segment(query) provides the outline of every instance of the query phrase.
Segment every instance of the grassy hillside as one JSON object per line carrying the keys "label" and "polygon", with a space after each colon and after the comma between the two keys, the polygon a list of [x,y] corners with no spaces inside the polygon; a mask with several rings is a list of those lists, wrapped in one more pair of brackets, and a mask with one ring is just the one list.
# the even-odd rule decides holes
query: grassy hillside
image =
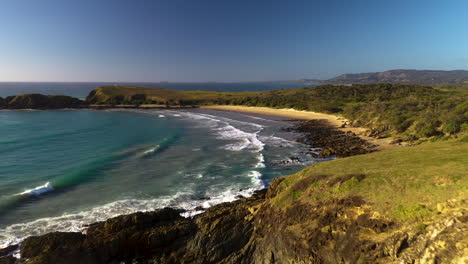
{"label": "grassy hillside", "polygon": [[451,141],[425,144],[411,147],[394,149],[334,160],[313,165],[298,173],[287,177],[279,187],[280,193],[271,201],[275,206],[283,208],[289,206],[296,201],[307,203],[317,202],[322,199],[343,198],[352,195],[359,195],[376,211],[380,214],[400,222],[414,222],[420,223],[435,216],[444,208],[443,203],[453,199],[460,201],[468,198],[468,142]]}
{"label": "grassy hillside", "polygon": [[182,91],[157,88],[153,88],[126,86],[104,86],[94,89],[87,98],[87,102],[93,104],[165,104],[169,106],[176,105],[192,105],[215,104],[236,98],[240,98],[261,95],[261,92],[227,92],[205,91]]}
{"label": "grassy hillside", "polygon": [[[267,201],[258,210],[255,216],[257,243],[255,247],[260,250],[259,257],[275,251],[275,258],[287,263],[465,263],[468,255],[466,249],[468,238],[466,234],[468,207],[468,142],[450,142],[429,143],[411,147],[388,150],[315,164],[296,174],[274,179],[267,193]],[[288,246],[291,251],[280,250]]]}
{"label": "grassy hillside", "polygon": [[223,92],[201,91],[179,91],[155,88],[112,86],[101,87],[94,90],[87,99],[88,103],[97,104],[157,104],[185,106],[196,105],[224,104],[254,106],[262,106],[276,108],[288,108],[338,114],[354,121],[354,125],[372,128],[372,135],[384,137],[397,135],[406,140],[414,140],[420,138],[452,136],[468,131],[468,93],[463,87],[439,86],[435,88],[426,86],[395,84],[367,84],[365,85],[339,86],[326,85],[315,87],[295,89],[286,89],[262,92]]}

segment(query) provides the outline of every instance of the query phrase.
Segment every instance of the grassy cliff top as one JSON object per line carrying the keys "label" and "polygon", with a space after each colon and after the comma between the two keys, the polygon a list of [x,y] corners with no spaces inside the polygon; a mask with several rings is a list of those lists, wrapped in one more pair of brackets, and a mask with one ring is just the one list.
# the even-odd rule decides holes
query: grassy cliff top
{"label": "grassy cliff top", "polygon": [[93,103],[122,103],[135,104],[147,102],[171,102],[171,104],[179,104],[184,101],[191,101],[192,104],[200,104],[214,101],[220,98],[231,97],[240,97],[260,94],[257,92],[227,92],[205,91],[183,91],[158,88],[139,87],[129,86],[102,86],[104,87],[99,87],[92,91],[87,98],[87,101]]}
{"label": "grassy cliff top", "polygon": [[360,197],[378,213],[401,222],[422,221],[438,214],[444,207],[444,203],[451,201],[464,201],[465,208],[468,197],[468,140],[463,140],[422,144],[417,146],[387,150],[373,153],[334,160],[313,165],[296,174],[287,177],[278,187],[280,192],[272,201],[273,205],[280,208],[285,208],[298,201],[305,203],[313,203],[323,199],[340,198],[355,195]]}

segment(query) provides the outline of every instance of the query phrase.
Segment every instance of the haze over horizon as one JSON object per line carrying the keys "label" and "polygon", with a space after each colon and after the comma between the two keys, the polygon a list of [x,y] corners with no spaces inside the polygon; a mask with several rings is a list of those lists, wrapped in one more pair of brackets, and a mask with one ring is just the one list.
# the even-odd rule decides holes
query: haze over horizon
{"label": "haze over horizon", "polygon": [[459,0],[447,2],[437,1],[355,1],[246,1],[148,1],[103,0],[98,2],[89,0],[77,1],[44,0],[40,1],[10,1],[3,3],[0,12],[0,78],[1,82],[23,81],[62,82],[204,82],[208,81],[225,82],[291,80],[307,78],[327,79],[346,73],[375,72],[393,69],[414,69],[445,70],[468,69],[468,37],[466,33],[468,2]]}

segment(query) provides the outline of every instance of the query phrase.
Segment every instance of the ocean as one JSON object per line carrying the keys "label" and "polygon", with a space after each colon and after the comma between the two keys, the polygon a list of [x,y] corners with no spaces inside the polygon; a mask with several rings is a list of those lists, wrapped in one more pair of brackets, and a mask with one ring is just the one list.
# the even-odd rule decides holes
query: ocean
{"label": "ocean", "polygon": [[[0,111],[0,248],[20,241],[26,237],[54,231],[80,231],[85,225],[123,214],[153,210],[169,206],[185,210],[182,215],[189,217],[215,204],[234,200],[241,196],[249,196],[255,191],[266,187],[273,178],[294,173],[311,164],[322,161],[305,154],[310,148],[294,141],[299,135],[281,129],[292,124],[282,118],[202,109],[184,110],[134,110],[62,110],[46,111],[24,110],[17,111],[5,110]],[[58,92],[63,95],[68,86]]]}

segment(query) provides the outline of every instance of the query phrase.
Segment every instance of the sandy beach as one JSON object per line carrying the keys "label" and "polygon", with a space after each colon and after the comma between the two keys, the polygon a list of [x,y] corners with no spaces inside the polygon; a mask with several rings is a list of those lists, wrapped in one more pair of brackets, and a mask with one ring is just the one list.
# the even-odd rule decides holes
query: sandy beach
{"label": "sandy beach", "polygon": [[386,149],[403,146],[404,145],[390,144],[393,138],[387,138],[379,139],[366,136],[365,133],[368,129],[359,127],[352,127],[342,126],[350,122],[346,118],[335,115],[328,114],[309,111],[301,111],[293,109],[279,109],[264,107],[235,106],[233,105],[213,105],[211,106],[202,106],[201,108],[214,110],[239,112],[259,114],[261,115],[285,117],[291,119],[303,119],[307,120],[318,119],[322,119],[327,121],[338,129],[344,131],[350,131],[369,142],[378,146],[377,149],[381,150]]}

